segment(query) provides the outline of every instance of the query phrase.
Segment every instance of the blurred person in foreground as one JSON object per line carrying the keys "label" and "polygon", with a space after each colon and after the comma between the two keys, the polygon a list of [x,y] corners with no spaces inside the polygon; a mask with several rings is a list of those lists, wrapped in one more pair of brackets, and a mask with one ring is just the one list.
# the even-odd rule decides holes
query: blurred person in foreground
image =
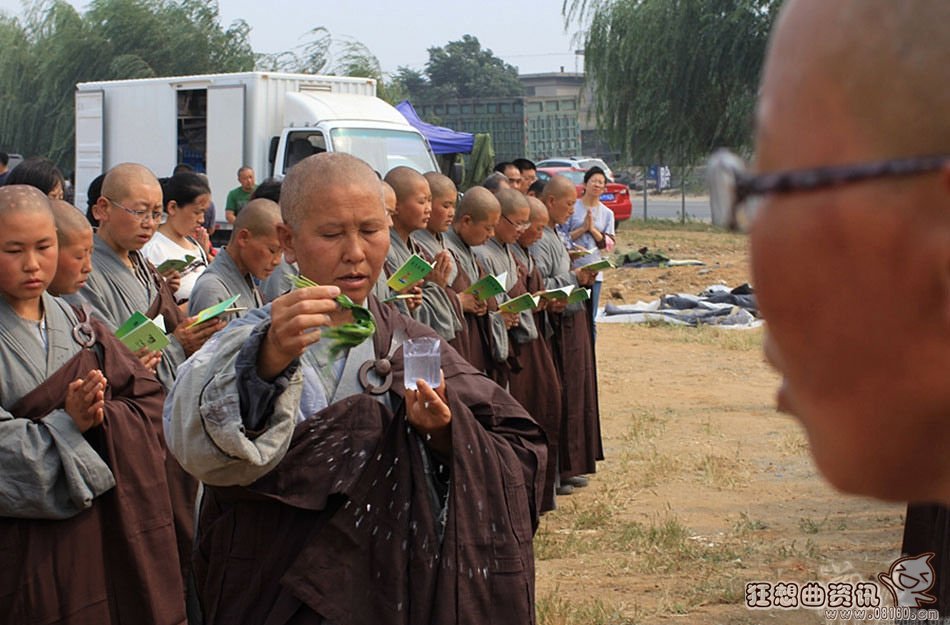
{"label": "blurred person in foreground", "polygon": [[[797,416],[805,427],[818,468],[840,491],[911,503],[906,521],[903,551],[911,556],[934,551],[936,609],[944,609],[950,596],[947,543],[949,524],[946,505],[950,500],[950,465],[945,454],[950,438],[950,229],[950,85],[950,3],[914,0],[898,3],[881,0],[794,0],[786,4],[773,31],[759,95],[754,173],[746,173],[737,157],[720,152],[710,161],[714,214],[731,225],[750,228],[753,278],[768,327],[765,355],[783,376],[778,407]],[[890,76],[886,98],[881,92],[880,75]]]}

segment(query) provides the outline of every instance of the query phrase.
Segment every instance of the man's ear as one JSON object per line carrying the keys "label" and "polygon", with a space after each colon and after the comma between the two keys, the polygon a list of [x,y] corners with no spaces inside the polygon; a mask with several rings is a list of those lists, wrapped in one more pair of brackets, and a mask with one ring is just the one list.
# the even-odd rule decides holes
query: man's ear
{"label": "man's ear", "polygon": [[294,244],[294,234],[292,229],[285,223],[276,224],[278,238],[283,249],[285,259],[287,263],[293,263],[297,261]]}

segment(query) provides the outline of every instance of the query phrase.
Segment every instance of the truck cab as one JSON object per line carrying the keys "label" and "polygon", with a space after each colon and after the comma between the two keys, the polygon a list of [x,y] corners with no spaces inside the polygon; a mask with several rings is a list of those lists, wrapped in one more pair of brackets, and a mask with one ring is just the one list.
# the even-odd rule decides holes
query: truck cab
{"label": "truck cab", "polygon": [[286,94],[284,117],[285,126],[279,137],[272,138],[269,158],[272,176],[282,178],[293,165],[307,157],[321,152],[332,151],[349,153],[366,161],[382,176],[397,166],[407,166],[422,172],[439,170],[426,140],[418,131],[411,127],[397,110],[382,100],[349,94],[300,92]]}

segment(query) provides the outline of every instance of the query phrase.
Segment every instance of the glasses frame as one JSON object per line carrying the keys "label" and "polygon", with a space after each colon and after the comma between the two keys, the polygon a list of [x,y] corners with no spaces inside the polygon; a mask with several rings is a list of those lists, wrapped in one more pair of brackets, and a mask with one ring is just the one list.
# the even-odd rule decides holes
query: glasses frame
{"label": "glasses frame", "polygon": [[[163,211],[139,210],[131,209],[106,196],[101,196],[108,202],[120,208],[140,221],[144,225],[148,220],[158,225],[164,224],[167,219],[167,214]],[[154,213],[160,213],[160,217],[156,219]]]}
{"label": "glasses frame", "polygon": [[523,232],[527,230],[531,225],[530,221],[525,224],[516,224],[506,215],[502,214],[502,218],[504,219],[518,231]]}
{"label": "glasses frame", "polygon": [[755,174],[748,173],[744,161],[738,156],[726,149],[719,149],[710,156],[707,165],[707,183],[709,188],[712,217],[715,225],[724,225],[731,231],[746,231],[754,215],[750,211],[750,199],[755,196],[806,191],[837,187],[863,181],[883,178],[914,175],[933,172],[950,163],[950,155],[926,155],[849,164]]}

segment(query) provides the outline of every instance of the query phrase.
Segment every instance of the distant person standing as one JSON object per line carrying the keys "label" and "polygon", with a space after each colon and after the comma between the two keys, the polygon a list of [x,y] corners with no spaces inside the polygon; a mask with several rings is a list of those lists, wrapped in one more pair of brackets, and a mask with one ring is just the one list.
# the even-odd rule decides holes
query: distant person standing
{"label": "distant person standing", "polygon": [[229,224],[233,224],[238,212],[247,204],[256,187],[254,170],[247,166],[243,166],[237,171],[237,176],[240,186],[233,189],[228,193],[226,204],[226,219]]}
{"label": "distant person standing", "polygon": [[4,152],[0,152],[0,185],[4,184],[9,173],[8,162],[9,164],[9,157],[8,153]]}

